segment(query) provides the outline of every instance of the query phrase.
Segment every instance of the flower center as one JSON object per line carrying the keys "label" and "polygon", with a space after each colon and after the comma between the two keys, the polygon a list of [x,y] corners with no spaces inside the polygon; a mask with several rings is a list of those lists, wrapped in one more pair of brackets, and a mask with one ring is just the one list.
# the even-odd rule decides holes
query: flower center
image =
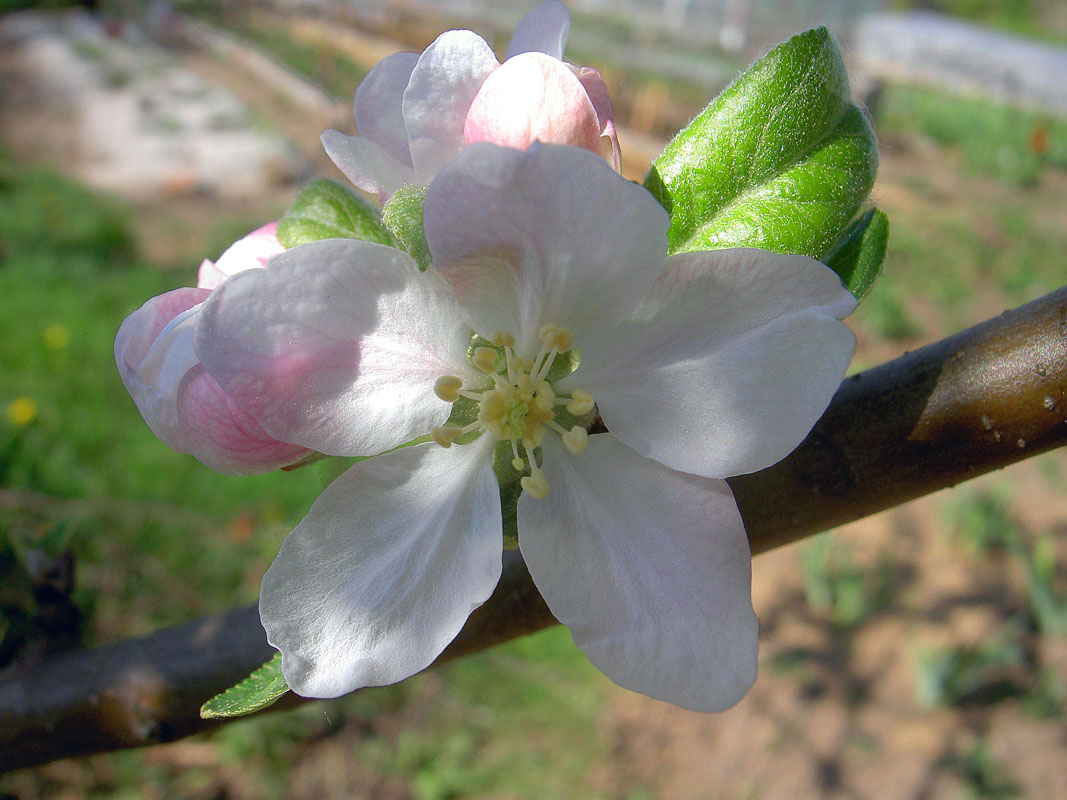
{"label": "flower center", "polygon": [[562,406],[570,416],[579,417],[589,414],[595,405],[592,395],[581,389],[574,390],[570,395],[558,394],[547,378],[557,355],[571,352],[574,338],[568,329],[546,323],[538,333],[542,346],[535,358],[522,358],[515,353],[515,338],[510,333],[495,333],[490,340],[493,347],[476,347],[471,358],[472,365],[492,379],[492,385],[486,388],[464,387],[461,379],[451,375],[442,376],[435,381],[434,392],[442,401],[454,403],[463,396],[477,403],[477,420],[465,426],[447,424],[433,428],[430,434],[433,441],[446,448],[462,436],[477,431],[487,431],[500,441],[510,441],[512,452],[512,467],[519,472],[530,471],[519,480],[523,490],[537,499],[543,499],[548,493],[548,483],[536,460],[534,451],[540,447],[548,430],[558,434],[570,452],[578,456],[585,450],[588,429],[577,424],[566,430],[556,419]]}

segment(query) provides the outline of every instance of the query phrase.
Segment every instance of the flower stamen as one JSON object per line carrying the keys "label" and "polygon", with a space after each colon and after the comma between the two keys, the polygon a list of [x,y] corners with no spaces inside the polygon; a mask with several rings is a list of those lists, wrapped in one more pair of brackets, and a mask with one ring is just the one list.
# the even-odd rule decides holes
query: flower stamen
{"label": "flower stamen", "polygon": [[519,473],[528,469],[530,474],[519,477],[522,489],[532,497],[542,499],[548,495],[549,485],[544,473],[537,463],[535,451],[542,446],[546,432],[551,431],[558,435],[569,452],[579,456],[585,448],[588,436],[586,429],[577,424],[569,430],[556,421],[556,408],[562,405],[574,416],[586,415],[593,407],[593,396],[584,390],[575,390],[570,396],[558,395],[547,377],[557,356],[574,348],[573,336],[569,330],[554,324],[547,324],[538,331],[542,346],[534,359],[521,357],[514,351],[515,337],[508,332],[495,332],[488,340],[494,347],[476,347],[470,357],[473,366],[494,380],[490,388],[464,388],[462,380],[454,375],[441,375],[434,384],[435,395],[444,401],[454,403],[461,397],[477,402],[477,418],[463,425],[449,423],[433,428],[429,438],[446,448],[460,438],[478,431],[488,431],[495,439],[509,442],[512,456],[511,465]]}

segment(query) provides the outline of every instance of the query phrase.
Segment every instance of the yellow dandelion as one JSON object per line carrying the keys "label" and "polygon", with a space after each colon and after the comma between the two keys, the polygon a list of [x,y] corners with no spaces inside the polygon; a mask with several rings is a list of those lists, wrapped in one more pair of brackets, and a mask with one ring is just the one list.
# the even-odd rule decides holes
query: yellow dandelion
{"label": "yellow dandelion", "polygon": [[27,396],[20,396],[15,399],[8,405],[6,414],[9,423],[14,427],[19,428],[27,426],[36,419],[38,412],[38,407],[36,402],[31,398]]}
{"label": "yellow dandelion", "polygon": [[44,345],[49,349],[58,351],[64,348],[69,344],[70,338],[68,331],[63,325],[57,324],[53,324],[44,329],[43,334]]}

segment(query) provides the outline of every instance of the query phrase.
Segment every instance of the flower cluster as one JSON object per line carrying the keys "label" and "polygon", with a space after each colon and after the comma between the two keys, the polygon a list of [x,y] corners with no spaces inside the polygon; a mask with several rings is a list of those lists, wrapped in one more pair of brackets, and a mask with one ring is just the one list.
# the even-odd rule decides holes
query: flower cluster
{"label": "flower cluster", "polygon": [[[620,685],[696,710],[719,710],[738,702],[755,678],[757,622],[750,600],[750,556],[744,527],[725,477],[759,470],[788,455],[822,414],[846,367],[855,341],[841,320],[856,304],[835,273],[811,258],[740,249],[666,256],[669,215],[646,190],[623,179],[596,153],[595,138],[611,128],[607,105],[562,80],[582,77],[558,61],[568,19],[558,2],[547,0],[521,23],[502,67],[466,31],[445,34],[419,57],[395,56],[379,65],[355,95],[360,138],[326,132],[327,150],[357,185],[386,195],[407,181],[427,182],[422,221],[432,264],[424,271],[399,248],[351,239],[324,239],[281,252],[268,228],[254,233],[201,273],[201,287],[163,294],[132,315],[119,332],[115,351],[126,385],[159,438],[221,470],[252,471],[290,464],[314,454],[368,457],[334,480],[287,539],[261,584],[260,615],[292,690],[323,698],[400,680],[428,666],[492,592],[500,576],[503,532],[500,483],[522,486],[515,513],[519,547],[544,600],[594,664]],[[506,81],[528,80],[539,69],[532,109],[519,110]],[[572,124],[592,107],[597,124]]]}

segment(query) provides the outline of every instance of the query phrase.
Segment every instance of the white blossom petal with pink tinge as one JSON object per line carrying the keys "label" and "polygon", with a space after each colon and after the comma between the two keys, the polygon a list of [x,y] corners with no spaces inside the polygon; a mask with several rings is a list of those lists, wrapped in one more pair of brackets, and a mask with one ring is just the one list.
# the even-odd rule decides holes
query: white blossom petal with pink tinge
{"label": "white blossom petal with pink tinge", "polygon": [[320,139],[327,154],[342,173],[358,188],[378,195],[381,202],[402,186],[414,180],[414,172],[410,166],[397,159],[377,143],[359,136],[349,136],[329,128],[321,134]]}
{"label": "white blossom petal with pink tinge", "polygon": [[560,383],[561,388],[580,387],[593,393],[607,428],[624,443],[674,469],[719,478],[756,471],[781,460],[801,442],[824,411],[844,375],[854,347],[854,335],[838,318],[850,313],[857,304],[833,271],[811,258],[746,249],[680,254],[669,259],[662,275],[630,320],[583,345],[581,368]]}
{"label": "white blossom petal with pink tinge", "polygon": [[575,73],[563,62],[540,53],[525,53],[509,60],[488,76],[470,106],[464,126],[465,143],[486,142],[524,150],[536,141],[584,148],[600,154],[600,125],[597,113],[585,88]]}
{"label": "white blossom petal with pink tinge", "polygon": [[199,288],[215,289],[226,278],[248,269],[263,268],[269,259],[285,250],[276,237],[277,222],[271,222],[251,232],[234,243],[213,263],[205,259],[201,266],[197,284]]}
{"label": "white blossom petal with pink tinge", "polygon": [[[114,351],[117,366],[123,383],[152,432],[166,444],[181,452],[181,433],[177,418],[176,399],[178,389],[188,370],[199,363],[193,344],[193,321],[176,333],[172,333],[181,323],[196,313],[193,309],[211,294],[205,289],[182,288],[151,298],[124,320],[116,336]],[[161,341],[160,336],[169,326],[171,334]]]}
{"label": "white blossom petal with pink tinge", "polygon": [[555,617],[569,627],[575,643],[603,673],[623,687],[697,711],[720,711],[738,702],[756,678],[758,623],[750,601],[750,553],[742,521],[727,483],[674,471],[638,454],[607,434],[591,436],[584,454],[573,457],[552,435],[545,439],[543,469],[550,488],[545,501],[521,495],[518,506],[519,545],[535,583]]}
{"label": "white blossom petal with pink tinge", "polygon": [[270,269],[248,271],[226,281],[204,304],[197,329],[196,350],[207,371],[270,435],[329,455],[364,456],[382,452],[424,434],[447,419],[451,408],[433,393],[434,380],[447,373],[471,381],[477,376],[465,362],[470,330],[459,313],[447,284],[433,272],[421,273],[409,256],[398,249],[356,240],[336,239],[319,241],[288,250],[271,261]]}
{"label": "white blossom petal with pink tinge", "polygon": [[464,123],[469,108],[483,82],[500,64],[484,39],[469,31],[449,31],[438,37],[421,55],[413,71],[404,95],[403,108],[415,181],[426,185],[444,164],[465,146]]}
{"label": "white blossom petal with pink tinge", "polygon": [[509,43],[506,55],[508,59],[525,52],[539,52],[544,53],[558,60],[562,58],[570,27],[570,15],[565,5],[558,0],[544,0],[540,4],[524,16],[517,25]]}
{"label": "white blossom petal with pink tinge", "polygon": [[427,242],[438,270],[450,281],[471,327],[486,336],[502,330],[515,335],[520,354],[538,348],[537,332],[544,323],[554,323],[571,329],[578,348],[605,325],[613,325],[630,313],[661,272],[666,246],[667,214],[646,190],[619,177],[603,160],[585,150],[538,144],[523,152],[484,144],[469,146],[440,172],[425,196],[424,219]]}
{"label": "white blossom petal with pink tinge", "polygon": [[376,64],[360,83],[354,95],[353,108],[358,135],[379,144],[398,161],[410,167],[411,163],[406,127],[403,115],[403,96],[419,56],[415,53],[402,52],[392,54]]}
{"label": "white blossom petal with pink tinge", "polygon": [[282,652],[282,671],[289,686],[300,695],[334,698],[361,687],[395,683],[427,667],[461,629],[469,614],[489,597],[500,577],[502,557],[502,527],[498,486],[491,467],[492,441],[485,436],[471,444],[446,449],[430,444],[408,447],[356,464],[324,490],[300,525],[286,538],[275,561],[263,578],[259,611],[270,643]]}
{"label": "white blossom petal with pink tinge", "polygon": [[239,408],[199,364],[187,374],[180,387],[177,400],[177,416],[182,432],[183,452],[189,453],[219,473],[239,475],[265,472],[296,463],[312,453],[305,448],[279,441],[269,436],[255,420]]}
{"label": "white blossom petal with pink tinge", "polygon": [[268,471],[294,463],[309,454],[304,448],[275,440],[233,402],[203,370],[193,344],[200,304],[210,294],[204,289],[178,289],[150,300],[126,319],[116,338],[115,353],[120,375],[143,418],[158,438],[177,452],[192,455],[211,468],[226,474],[249,474]]}

